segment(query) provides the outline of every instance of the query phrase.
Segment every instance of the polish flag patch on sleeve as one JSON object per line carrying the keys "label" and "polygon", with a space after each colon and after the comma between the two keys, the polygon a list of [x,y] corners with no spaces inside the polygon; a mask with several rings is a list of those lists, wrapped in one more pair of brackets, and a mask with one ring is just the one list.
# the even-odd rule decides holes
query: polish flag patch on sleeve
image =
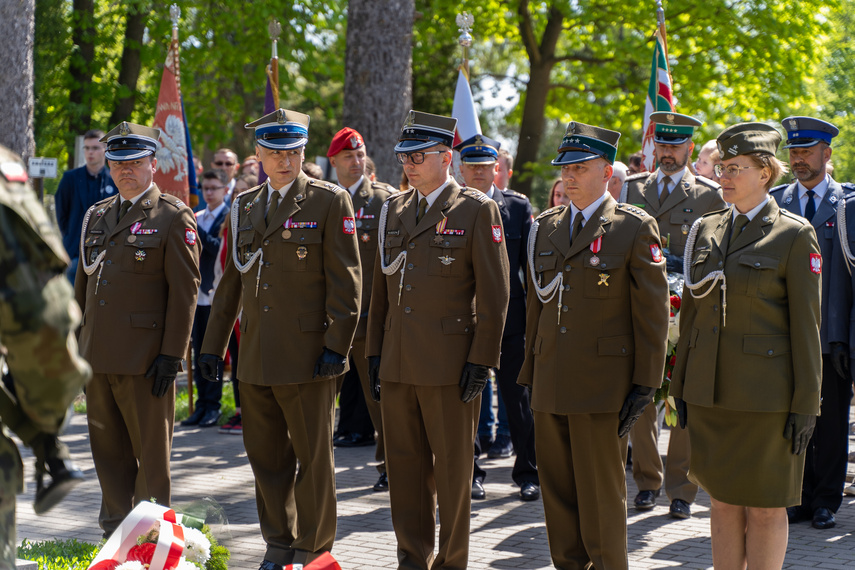
{"label": "polish flag patch on sleeve", "polygon": [[355,234],[356,224],[355,226],[355,221],[354,217],[343,217],[343,232],[346,234]]}
{"label": "polish flag patch on sleeve", "polygon": [[663,256],[659,244],[650,244],[650,248],[652,259],[655,263],[663,262]]}
{"label": "polish flag patch on sleeve", "polygon": [[197,241],[197,235],[195,230],[190,228],[185,228],[185,243],[188,245],[195,245]]}
{"label": "polish flag patch on sleeve", "polygon": [[495,243],[502,243],[503,238],[502,233],[502,225],[491,225],[492,234],[492,238]]}
{"label": "polish flag patch on sleeve", "polygon": [[813,273],[817,274],[821,274],[822,270],[822,259],[821,254],[815,253],[810,253],[810,269]]}

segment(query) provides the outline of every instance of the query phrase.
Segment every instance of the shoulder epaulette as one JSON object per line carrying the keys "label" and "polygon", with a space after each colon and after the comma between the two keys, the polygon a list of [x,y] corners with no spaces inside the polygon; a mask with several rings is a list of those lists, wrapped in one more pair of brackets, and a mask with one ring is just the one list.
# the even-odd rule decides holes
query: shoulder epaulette
{"label": "shoulder epaulette", "polygon": [[696,182],[697,182],[714,189],[720,189],[721,185],[713,180],[708,178],[701,175],[696,175],[695,178]]}
{"label": "shoulder epaulette", "polygon": [[513,196],[523,199],[527,200],[530,199],[526,195],[511,189],[506,189],[505,192],[506,192]]}
{"label": "shoulder epaulette", "polygon": [[808,225],[811,223],[801,216],[793,213],[783,208],[778,208],[781,214],[798,222],[802,225]]}
{"label": "shoulder epaulette", "polygon": [[415,188],[410,187],[409,189],[403,191],[397,192],[393,192],[386,198],[385,202],[389,202],[394,199],[408,197],[412,195],[416,192]]}
{"label": "shoulder epaulette", "polygon": [[184,202],[178,198],[174,196],[163,193],[160,196],[160,198],[173,206],[180,209],[180,208],[185,206]]}
{"label": "shoulder epaulette", "polygon": [[336,193],[344,189],[339,186],[326,181],[309,178],[307,184],[310,185],[325,189],[331,192]]}
{"label": "shoulder epaulette", "polygon": [[489,198],[483,193],[477,190],[469,188],[462,188],[462,194],[470,198],[477,200],[482,203],[489,201]]}
{"label": "shoulder epaulette", "polygon": [[850,182],[841,182],[840,185],[846,192],[851,192],[855,191],[855,184],[854,184]]}
{"label": "shoulder epaulette", "polygon": [[635,206],[631,204],[621,203],[617,203],[616,209],[632,214],[640,219],[645,218],[648,214],[642,209]]}
{"label": "shoulder epaulette", "polygon": [[540,213],[536,218],[536,220],[540,220],[540,219],[550,215],[555,214],[560,212],[568,206],[561,204],[548,209]]}
{"label": "shoulder epaulette", "polygon": [[774,187],[769,190],[769,193],[772,193],[786,189],[789,185],[790,184],[783,184]]}
{"label": "shoulder epaulette", "polygon": [[636,173],[629,176],[625,179],[625,182],[634,181],[634,180],[645,179],[652,173],[649,172],[639,172],[641,173]]}
{"label": "shoulder epaulette", "polygon": [[395,188],[388,184],[381,182],[371,182],[372,189],[377,190],[383,190],[391,193],[397,191]]}

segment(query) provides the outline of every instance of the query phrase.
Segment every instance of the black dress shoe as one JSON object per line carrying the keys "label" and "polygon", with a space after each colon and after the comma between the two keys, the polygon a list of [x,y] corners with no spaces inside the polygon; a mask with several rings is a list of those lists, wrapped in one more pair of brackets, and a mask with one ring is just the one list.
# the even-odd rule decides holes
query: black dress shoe
{"label": "black dress shoe", "polygon": [[204,415],[198,424],[201,427],[211,427],[217,425],[220,418],[220,412],[217,410],[208,410]]}
{"label": "black dress shoe", "polygon": [[814,511],[811,525],[817,529],[826,529],[833,528],[836,524],[833,511],[825,507],[820,507]]}
{"label": "black dress shoe", "polygon": [[373,445],[376,443],[373,434],[368,435],[364,435],[353,433],[346,433],[338,436],[333,440],[333,445],[337,447],[357,447]]}
{"label": "black dress shoe", "polygon": [[205,414],[205,409],[202,407],[197,407],[193,413],[186,420],[181,421],[180,425],[185,426],[191,426],[198,425],[200,421],[201,421]]}
{"label": "black dress shoe", "polygon": [[57,458],[51,458],[46,461],[47,470],[51,480],[49,484],[44,484],[44,474],[39,473],[36,477],[37,487],[34,502],[34,510],[36,514],[41,515],[55,506],[77,485],[83,481],[85,477],[82,471],[70,460],[65,460]]}
{"label": "black dress shoe", "polygon": [[265,559],[260,565],[258,570],[283,570],[283,566],[274,563],[270,561]]}
{"label": "black dress shoe", "polygon": [[657,498],[660,492],[658,489],[654,491],[648,490],[640,491],[634,499],[634,505],[636,510],[644,511],[653,509]]}
{"label": "black dress shoe", "polygon": [[670,512],[671,517],[678,519],[687,519],[691,517],[691,512],[690,505],[685,501],[681,499],[675,499],[671,504],[669,512]]}
{"label": "black dress shoe", "polygon": [[786,508],[788,523],[792,524],[812,519],[810,512],[806,509],[801,506],[792,506]]}
{"label": "black dress shoe", "polygon": [[531,482],[525,482],[521,485],[519,494],[522,501],[532,501],[536,500],[540,497],[540,493],[539,488],[535,483]]}
{"label": "black dress shoe", "polygon": [[373,487],[374,492],[384,492],[389,490],[389,486],[387,473],[384,472],[380,475],[378,480]]}
{"label": "black dress shoe", "polygon": [[473,481],[472,487],[471,498],[477,500],[481,500],[485,499],[486,495],[484,487],[482,481],[478,479]]}

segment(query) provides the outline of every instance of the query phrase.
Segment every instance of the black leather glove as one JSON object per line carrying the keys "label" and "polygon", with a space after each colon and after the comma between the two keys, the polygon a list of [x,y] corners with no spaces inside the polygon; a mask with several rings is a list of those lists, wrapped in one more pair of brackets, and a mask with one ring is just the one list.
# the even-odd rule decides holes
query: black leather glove
{"label": "black leather glove", "polygon": [[675,404],[675,408],[678,417],[678,421],[680,428],[685,429],[687,424],[687,407],[685,401],[680,398],[674,398]]}
{"label": "black leather glove", "polygon": [[848,347],[845,343],[839,342],[834,342],[830,344],[831,353],[830,356],[834,370],[843,378],[848,382],[850,381],[850,359]]}
{"label": "black leather glove", "polygon": [[683,257],[675,254],[665,253],[666,263],[666,272],[677,273],[682,274],[684,270],[683,261]]}
{"label": "black leather glove", "polygon": [[223,376],[224,363],[223,359],[216,355],[212,354],[201,354],[198,359],[198,365],[200,373],[205,380],[212,382],[222,382]]}
{"label": "black leather glove", "polygon": [[464,403],[468,403],[474,400],[482,391],[486,385],[489,377],[490,367],[466,362],[459,384],[462,389],[461,395],[461,399]]}
{"label": "black leather glove", "polygon": [[793,454],[800,455],[806,450],[814,430],[816,422],[816,416],[794,413],[790,413],[786,423],[783,435],[785,439],[792,439],[793,442],[792,449]]}
{"label": "black leather glove", "polygon": [[159,397],[165,396],[175,380],[181,364],[181,358],[161,354],[156,358],[147,371],[145,376],[154,380],[152,388],[152,395]]}
{"label": "black leather glove", "polygon": [[381,397],[380,388],[380,382],[379,373],[381,358],[380,356],[372,356],[368,358],[368,372],[370,391],[370,395],[375,402],[380,402]]}
{"label": "black leather glove", "polygon": [[619,437],[624,437],[629,433],[632,427],[642,414],[647,405],[652,402],[655,391],[655,389],[647,386],[633,385],[633,388],[626,398],[619,415],[620,423],[618,427],[618,433]]}
{"label": "black leather glove", "polygon": [[326,378],[338,376],[344,373],[347,360],[347,358],[325,347],[322,353],[318,359],[314,368],[313,378],[320,376]]}

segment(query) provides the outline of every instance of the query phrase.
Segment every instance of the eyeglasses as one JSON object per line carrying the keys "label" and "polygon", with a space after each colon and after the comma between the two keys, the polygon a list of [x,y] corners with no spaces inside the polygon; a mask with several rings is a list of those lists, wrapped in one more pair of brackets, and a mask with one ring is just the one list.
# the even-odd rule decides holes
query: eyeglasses
{"label": "eyeglasses", "polygon": [[753,169],[761,169],[764,167],[754,166],[746,166],[730,165],[725,167],[721,164],[716,164],[714,167],[715,176],[721,177],[726,174],[727,178],[733,178],[738,177],[742,170]]}
{"label": "eyeglasses", "polygon": [[425,152],[417,151],[419,152],[403,153],[396,153],[396,157],[399,163],[403,165],[407,163],[408,158],[412,164],[418,165],[423,163],[426,155],[435,154],[442,154],[449,151],[435,151]]}
{"label": "eyeglasses", "polygon": [[215,161],[213,164],[216,166],[235,166],[236,162],[231,162]]}

